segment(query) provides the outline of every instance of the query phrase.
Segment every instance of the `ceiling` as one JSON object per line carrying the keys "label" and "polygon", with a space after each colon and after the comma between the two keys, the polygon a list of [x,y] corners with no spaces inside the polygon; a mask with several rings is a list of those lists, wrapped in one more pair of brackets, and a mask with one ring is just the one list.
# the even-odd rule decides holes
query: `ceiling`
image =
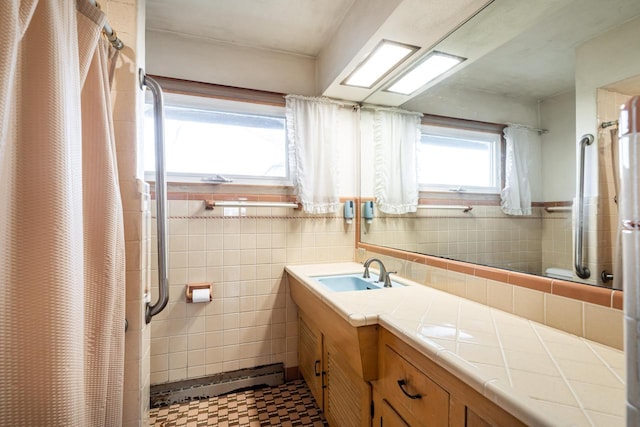
{"label": "ceiling", "polygon": [[148,0],[146,12],[146,29],[170,32],[240,45],[316,57],[340,24],[355,0],[211,0]]}
{"label": "ceiling", "polygon": [[[640,0],[573,0],[556,9],[551,9],[538,19],[536,23],[496,49],[477,59],[474,63],[451,76],[445,84],[477,89],[496,94],[534,100],[542,100],[572,90],[574,86],[574,72],[575,50],[577,46],[640,15]],[[615,52],[603,52],[603,61],[609,55]]]}
{"label": "ceiling", "polygon": [[[429,87],[452,85],[527,99],[538,100],[571,90],[574,85],[574,51],[579,44],[640,14],[640,0],[537,0],[533,2],[518,0],[450,0],[445,3],[435,0],[385,0],[388,11],[378,16],[379,10],[367,7],[367,0],[147,0],[147,29],[197,37],[232,44],[317,58],[317,71],[322,73],[326,56],[333,52],[335,56],[348,54],[349,58],[341,62],[333,60],[334,69],[326,72],[329,80],[318,89],[326,96],[389,105],[402,105],[414,96],[427,96],[428,93],[401,96],[382,91],[390,81],[409,66],[411,61],[401,66],[384,81],[369,90],[344,87],[341,82],[383,37],[423,47],[412,60],[427,52],[442,40],[436,49],[470,58],[463,65]],[[375,28],[355,33],[360,22],[376,22]],[[477,16],[445,39],[450,29],[460,25],[480,10]]]}

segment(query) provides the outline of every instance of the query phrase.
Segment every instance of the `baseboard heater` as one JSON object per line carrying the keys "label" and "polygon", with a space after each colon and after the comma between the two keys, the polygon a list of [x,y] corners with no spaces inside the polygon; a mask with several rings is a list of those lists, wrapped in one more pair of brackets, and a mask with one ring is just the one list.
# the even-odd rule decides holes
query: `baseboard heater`
{"label": "baseboard heater", "polygon": [[282,363],[278,363],[222,373],[200,378],[152,385],[150,389],[150,407],[153,408],[196,400],[205,399],[230,393],[269,386],[276,386],[284,384],[284,369]]}

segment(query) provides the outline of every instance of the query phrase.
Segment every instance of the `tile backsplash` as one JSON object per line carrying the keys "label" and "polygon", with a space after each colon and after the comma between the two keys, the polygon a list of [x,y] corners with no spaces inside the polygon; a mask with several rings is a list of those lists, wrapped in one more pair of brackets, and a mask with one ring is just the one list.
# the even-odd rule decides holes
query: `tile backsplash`
{"label": "tile backsplash", "polygon": [[[623,349],[623,315],[621,304],[616,295],[622,292],[570,282],[559,281],[512,272],[495,271],[495,277],[491,278],[494,269],[483,267],[481,271],[468,264],[444,260],[433,260],[433,265],[426,264],[417,256],[413,256],[414,260],[407,258],[399,251],[382,248],[378,251],[362,248],[356,250],[355,259],[360,263],[369,257],[374,256],[383,260],[387,269],[398,271],[400,275],[425,285],[505,311],[618,349]],[[516,279],[523,285],[515,285]],[[411,258],[413,254],[406,254]]]}
{"label": "tile backsplash", "polygon": [[[203,200],[168,200],[169,252],[169,275],[170,289],[168,307],[151,322],[151,384],[192,378],[266,364],[281,362],[287,367],[297,367],[297,310],[289,295],[284,278],[284,264],[352,261],[355,242],[355,224],[347,225],[341,214],[311,215],[289,208],[249,207],[206,210]],[[195,282],[211,282],[213,291],[213,301],[209,303],[186,304],[184,285]],[[153,220],[152,260],[156,258],[155,225]],[[157,283],[157,266],[152,271],[152,283]]]}

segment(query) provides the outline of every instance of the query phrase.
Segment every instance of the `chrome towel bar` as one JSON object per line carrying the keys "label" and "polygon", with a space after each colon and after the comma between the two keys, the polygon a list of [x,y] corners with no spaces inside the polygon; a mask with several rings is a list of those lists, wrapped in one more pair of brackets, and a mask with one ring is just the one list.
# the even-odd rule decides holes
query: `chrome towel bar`
{"label": "chrome towel bar", "polygon": [[550,213],[557,212],[570,212],[574,209],[570,206],[548,206],[544,208],[546,212]]}
{"label": "chrome towel bar", "polygon": [[283,207],[288,208],[299,209],[300,205],[295,202],[278,202],[256,201],[241,200],[237,201],[223,201],[205,200],[205,208],[208,210],[212,210],[216,207]]}
{"label": "chrome towel bar", "polygon": [[467,213],[473,209],[473,207],[469,205],[418,205],[417,208],[420,209],[432,209],[455,210],[461,210],[465,213]]}

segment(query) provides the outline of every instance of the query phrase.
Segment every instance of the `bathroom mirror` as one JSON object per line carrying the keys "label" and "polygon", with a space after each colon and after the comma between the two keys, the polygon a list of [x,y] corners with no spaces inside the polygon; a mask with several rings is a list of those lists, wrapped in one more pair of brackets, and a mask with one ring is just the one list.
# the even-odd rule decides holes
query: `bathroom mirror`
{"label": "bathroom mirror", "polygon": [[[501,211],[499,194],[485,194],[461,191],[420,192],[420,203],[425,207],[414,214],[390,215],[377,211],[371,224],[361,223],[361,242],[371,244],[590,284],[619,287],[610,276],[615,270],[617,207],[615,200],[615,135],[618,107],[631,95],[640,94],[640,57],[624,54],[640,38],[640,2],[636,0],[585,0],[525,2],[514,0],[496,0],[432,49],[467,58],[455,71],[436,81],[425,91],[403,105],[404,109],[425,113],[436,126],[452,125],[441,117],[467,120],[461,126],[474,127],[476,122],[499,124],[515,123],[545,132],[530,131],[537,140],[537,153],[531,164],[532,216],[507,216]],[[578,138],[585,133],[593,134],[596,142],[584,150],[583,257],[590,277],[580,278],[575,274],[576,193],[579,156]],[[363,140],[361,150],[361,195],[364,200],[374,200],[375,164],[371,148]],[[470,211],[447,209],[451,204],[472,207]]]}

